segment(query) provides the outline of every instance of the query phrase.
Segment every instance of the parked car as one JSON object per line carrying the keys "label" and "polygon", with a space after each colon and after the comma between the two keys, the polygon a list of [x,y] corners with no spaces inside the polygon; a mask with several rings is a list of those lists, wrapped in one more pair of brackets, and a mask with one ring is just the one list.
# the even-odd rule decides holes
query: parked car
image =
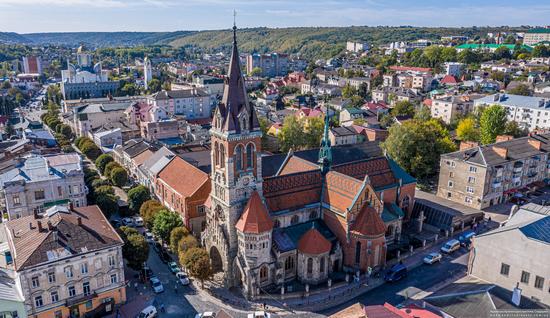
{"label": "parked car", "polygon": [[214,318],[216,317],[216,313],[212,312],[202,312],[204,313],[199,313],[195,315],[195,318]]}
{"label": "parked car", "polygon": [[150,279],[152,286],[152,288],[155,293],[159,293],[164,292],[164,289],[162,284],[158,278],[157,277],[153,277]]}
{"label": "parked car", "polygon": [[178,272],[176,275],[177,278],[181,284],[185,286],[188,285],[189,285],[190,282],[189,279],[186,274],[182,272]]}
{"label": "parked car", "polygon": [[460,242],[454,238],[446,243],[441,247],[441,251],[444,253],[451,253],[455,251],[460,249]]}
{"label": "parked car", "polygon": [[152,243],[154,242],[154,238],[153,234],[149,232],[145,232],[144,235],[146,239],[146,240],[148,243]]}
{"label": "parked car", "polygon": [[442,258],[442,256],[441,254],[437,252],[434,252],[427,255],[423,258],[423,262],[427,264],[432,264],[436,262],[440,262]]}
{"label": "parked car", "polygon": [[384,279],[385,281],[392,282],[397,281],[407,276],[407,268],[402,264],[396,264],[385,274]]}
{"label": "parked car", "polygon": [[136,227],[142,227],[144,226],[144,222],[143,218],[138,216],[133,218],[133,222]]}
{"label": "parked car", "polygon": [[134,223],[132,218],[126,217],[122,219],[122,224],[125,226],[132,226],[130,227],[134,226]]}
{"label": "parked car", "polygon": [[462,246],[469,246],[471,243],[472,238],[477,234],[473,231],[467,231],[460,235],[458,240]]}
{"label": "parked car", "polygon": [[264,311],[258,311],[251,313],[246,316],[249,318],[270,318],[271,316],[271,314]]}
{"label": "parked car", "polygon": [[172,262],[168,263],[169,268],[172,273],[176,274],[181,271],[180,270],[180,269],[177,263],[175,262]]}
{"label": "parked car", "polygon": [[155,306],[149,305],[151,306],[148,306],[141,311],[137,317],[138,318],[152,318],[157,316],[157,311]]}

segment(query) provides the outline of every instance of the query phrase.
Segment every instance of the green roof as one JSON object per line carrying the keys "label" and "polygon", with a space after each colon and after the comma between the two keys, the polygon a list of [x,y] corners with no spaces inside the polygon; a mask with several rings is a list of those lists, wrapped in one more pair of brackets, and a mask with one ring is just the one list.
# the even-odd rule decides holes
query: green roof
{"label": "green roof", "polygon": [[405,214],[401,208],[394,203],[389,204],[385,203],[383,211],[381,217],[385,224],[386,223],[402,218],[406,215]]}
{"label": "green roof", "polygon": [[550,33],[550,28],[538,28],[534,29],[531,29],[526,32],[527,33]]}
{"label": "green roof", "polygon": [[[500,47],[506,47],[510,50],[514,50],[515,48],[515,44],[473,44],[469,43],[471,44],[462,44],[456,47],[458,49],[473,49],[473,50],[477,49],[481,49],[485,48],[490,49],[496,49]],[[521,45],[521,48],[531,51],[533,49],[529,46],[525,45]]]}

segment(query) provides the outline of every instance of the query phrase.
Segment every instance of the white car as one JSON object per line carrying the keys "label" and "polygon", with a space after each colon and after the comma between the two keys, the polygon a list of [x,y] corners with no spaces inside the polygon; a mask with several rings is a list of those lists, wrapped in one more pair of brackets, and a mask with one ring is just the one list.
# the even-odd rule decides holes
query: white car
{"label": "white car", "polygon": [[190,282],[189,279],[186,274],[182,272],[178,272],[176,275],[177,278],[181,284],[185,286],[188,285],[189,285]]}
{"label": "white car", "polygon": [[142,310],[137,317],[138,318],[152,318],[157,316],[157,311],[155,307],[151,305]]}
{"label": "white car", "polygon": [[448,254],[460,249],[460,243],[458,240],[454,239],[450,240],[445,244],[445,245],[441,247],[441,251]]}
{"label": "white car", "polygon": [[442,258],[442,256],[440,253],[434,252],[427,255],[423,258],[423,262],[426,264],[432,264],[436,262],[440,262]]}
{"label": "white car", "polygon": [[154,238],[153,234],[149,232],[145,232],[144,235],[146,239],[147,242],[152,243],[154,242]]}
{"label": "white car", "polygon": [[122,219],[122,224],[125,226],[134,226],[134,222],[132,218],[126,217]]}
{"label": "white car", "polygon": [[256,311],[253,313],[251,313],[246,317],[251,318],[269,318],[271,317],[270,313],[268,313],[264,311]]}
{"label": "white car", "polygon": [[142,227],[144,226],[144,222],[143,218],[138,216],[133,218],[133,222],[136,227]]}
{"label": "white car", "polygon": [[202,312],[204,313],[199,313],[195,315],[195,318],[214,318],[216,317],[216,313],[212,312]]}
{"label": "white car", "polygon": [[164,289],[162,284],[158,278],[157,277],[153,277],[150,279],[152,286],[152,288],[155,293],[159,293],[164,292]]}

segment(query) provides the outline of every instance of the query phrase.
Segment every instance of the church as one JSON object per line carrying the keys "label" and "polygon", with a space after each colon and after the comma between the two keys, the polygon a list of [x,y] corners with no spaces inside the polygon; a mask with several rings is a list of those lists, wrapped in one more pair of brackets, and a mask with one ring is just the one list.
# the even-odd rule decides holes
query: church
{"label": "church", "polygon": [[327,115],[320,149],[294,152],[283,155],[262,156],[261,141],[262,134],[256,112],[248,100],[237,48],[236,26],[234,26],[232,53],[223,98],[214,114],[211,131],[212,189],[207,204],[207,224],[201,238],[210,255],[213,269],[223,274],[226,287],[241,287],[247,297],[256,296],[268,288],[283,286],[292,281],[310,285],[325,284],[334,273],[365,271],[385,265],[387,247],[399,241],[403,222],[410,220],[414,199],[416,180],[380,151],[379,147],[331,147],[329,136],[329,124]]}

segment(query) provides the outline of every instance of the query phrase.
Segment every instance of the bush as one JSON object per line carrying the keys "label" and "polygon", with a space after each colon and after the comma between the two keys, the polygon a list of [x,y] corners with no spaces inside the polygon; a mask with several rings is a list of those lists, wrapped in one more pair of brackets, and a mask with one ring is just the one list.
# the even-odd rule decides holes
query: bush
{"label": "bush", "polygon": [[144,202],[150,199],[150,196],[149,189],[142,185],[138,185],[137,187],[133,188],[129,191],[128,192],[128,199],[129,209],[133,211],[134,213],[139,211],[141,207]]}
{"label": "bush", "polygon": [[181,226],[183,227],[177,227],[173,229],[172,230],[170,234],[170,249],[171,249],[173,253],[178,253],[178,249],[179,245],[178,244],[184,237],[189,236],[189,232],[186,227]]}
{"label": "bush", "polygon": [[128,181],[128,177],[127,173],[125,169],[121,167],[115,167],[110,173],[110,179],[113,184],[119,187],[120,187],[124,186],[127,182]]}
{"label": "bush", "polygon": [[143,203],[140,209],[140,216],[143,218],[145,226],[148,228],[152,228],[153,226],[154,221],[155,217],[159,211],[163,210],[164,208],[160,202],[156,200],[148,200]]}
{"label": "bush", "polygon": [[84,140],[88,138],[82,137],[77,137],[74,142],[75,145],[79,150],[81,146],[80,147],[80,143],[84,141]]}
{"label": "bush", "polygon": [[95,160],[95,164],[98,169],[100,172],[100,173],[104,174],[105,166],[109,163],[114,161],[113,157],[111,155],[107,154],[102,154]]}
{"label": "bush", "polygon": [[70,153],[75,152],[74,148],[70,145],[64,145],[66,146],[62,146],[62,151],[65,153]]}

